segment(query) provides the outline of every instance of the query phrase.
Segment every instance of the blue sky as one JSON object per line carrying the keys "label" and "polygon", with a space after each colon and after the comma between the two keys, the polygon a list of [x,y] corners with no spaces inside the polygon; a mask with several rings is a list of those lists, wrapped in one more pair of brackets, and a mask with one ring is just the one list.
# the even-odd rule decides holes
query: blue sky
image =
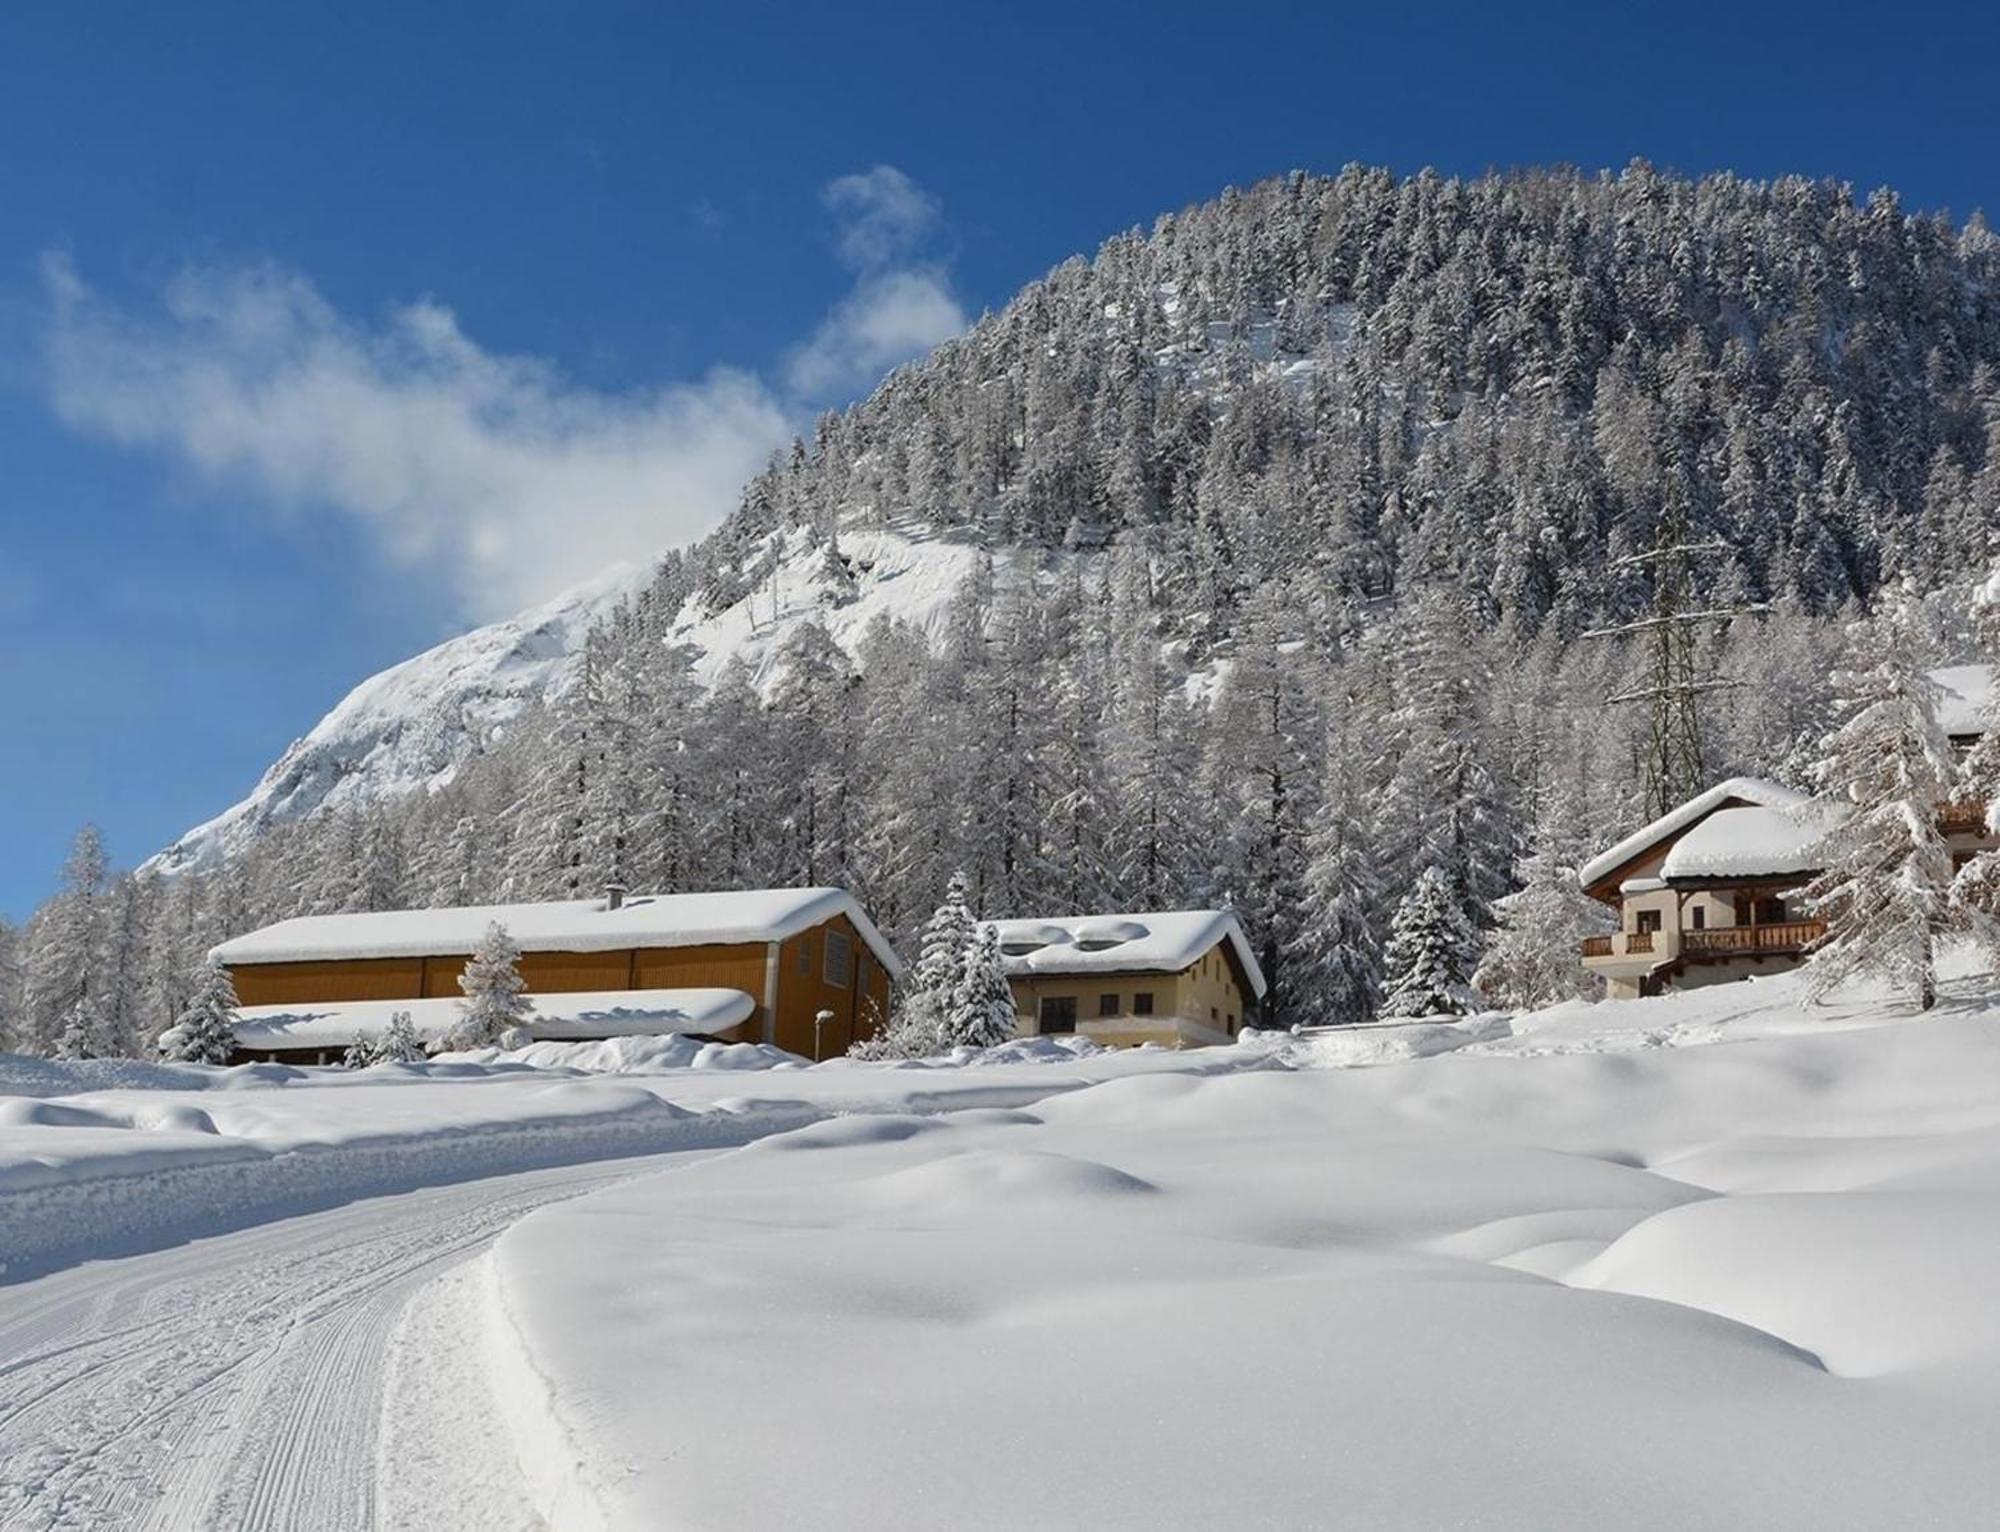
{"label": "blue sky", "polygon": [[1460,171],[1547,162],[1821,174],[1900,190],[1909,206],[2000,209],[2000,96],[1991,77],[2000,21],[1979,5],[1045,5],[216,4],[77,6],[28,0],[0,14],[0,835],[0,913],[23,914],[46,890],[75,825],[94,817],[129,864],[236,798],[278,752],[363,675],[533,595],[598,555],[694,535],[771,436],[1107,234],[1263,174],[1359,161]]}

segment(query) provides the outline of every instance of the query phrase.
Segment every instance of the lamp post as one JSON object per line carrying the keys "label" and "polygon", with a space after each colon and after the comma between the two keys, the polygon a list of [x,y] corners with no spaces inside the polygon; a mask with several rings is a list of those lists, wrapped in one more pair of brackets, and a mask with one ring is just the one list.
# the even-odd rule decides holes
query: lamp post
{"label": "lamp post", "polygon": [[818,1061],[824,1058],[822,1043],[822,1031],[824,1024],[835,1020],[835,1013],[829,1009],[822,1009],[816,1012],[814,1019],[814,1060]]}

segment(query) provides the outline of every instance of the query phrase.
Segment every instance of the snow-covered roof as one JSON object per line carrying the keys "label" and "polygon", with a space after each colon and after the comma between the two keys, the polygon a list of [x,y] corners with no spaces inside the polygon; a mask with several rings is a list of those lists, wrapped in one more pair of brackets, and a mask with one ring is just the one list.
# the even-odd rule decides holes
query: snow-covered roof
{"label": "snow-covered roof", "polygon": [[524,951],[580,952],[781,941],[844,914],[885,969],[899,978],[904,965],[849,893],[830,887],[727,892],[628,896],[616,910],[603,899],[295,917],[226,941],[212,953],[224,965],[470,954],[490,923],[501,923]]}
{"label": "snow-covered roof", "polygon": [[[537,1040],[567,1040],[727,1031],[750,1017],[754,1010],[753,998],[739,990],[721,987],[546,994],[533,996],[534,1011],[527,1028]],[[441,1038],[459,1020],[461,1009],[458,998],[279,1004],[242,1008],[235,1031],[239,1045],[247,1049],[344,1048],[364,1034],[380,1035],[398,1012],[408,1012],[419,1036],[429,1042]]]}
{"label": "snow-covered roof", "polygon": [[1719,783],[1627,837],[1587,863],[1579,871],[1579,883],[1588,888],[1661,841],[1682,832],[1733,799],[1767,808],[1782,809],[1795,807],[1805,802],[1805,796],[1777,783],[1758,778],[1736,777]]}
{"label": "snow-covered roof", "polygon": [[1996,699],[1996,677],[1992,667],[1978,664],[1943,667],[1931,672],[1931,678],[1945,691],[1937,710],[1938,724],[1947,735],[1960,736],[1982,734],[1993,724]]}
{"label": "snow-covered roof", "polygon": [[1239,920],[1228,910],[1187,911],[1080,915],[999,920],[983,923],[997,929],[1008,974],[1086,974],[1128,972],[1177,972],[1192,965],[1220,942],[1228,941],[1256,997],[1263,997],[1267,984]]}
{"label": "snow-covered roof", "polygon": [[1686,832],[1670,849],[1660,870],[1666,880],[1707,877],[1787,875],[1815,870],[1819,864],[1819,845],[1829,825],[1819,807],[1809,802],[1786,808],[1743,806],[1720,809]]}

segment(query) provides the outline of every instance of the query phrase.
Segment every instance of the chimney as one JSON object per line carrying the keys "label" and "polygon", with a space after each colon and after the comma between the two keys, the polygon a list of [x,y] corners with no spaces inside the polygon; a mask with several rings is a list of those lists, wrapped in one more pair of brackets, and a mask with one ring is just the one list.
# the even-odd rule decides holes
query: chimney
{"label": "chimney", "polygon": [[613,882],[608,884],[606,888],[605,903],[607,911],[617,911],[622,907],[627,890],[621,883]]}

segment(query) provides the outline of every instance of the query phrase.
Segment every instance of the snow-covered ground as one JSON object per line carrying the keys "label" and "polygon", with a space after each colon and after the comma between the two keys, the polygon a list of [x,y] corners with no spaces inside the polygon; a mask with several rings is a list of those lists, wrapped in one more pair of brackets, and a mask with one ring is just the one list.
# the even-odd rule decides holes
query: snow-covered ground
{"label": "snow-covered ground", "polygon": [[[120,1173],[167,1203],[190,1196],[183,1142],[227,1152],[235,1232],[0,1286],[0,1352],[26,1361],[0,1373],[0,1523],[129,1524],[291,1525],[315,1483],[329,1524],[468,1526],[1206,1525],[1792,1527],[1979,1526],[2000,1485],[1985,1439],[2000,1398],[2000,996],[1990,975],[1960,975],[1933,1017],[1912,1020],[1867,999],[1810,1008],[1793,976],[1644,1001],[1295,1037],[1252,1034],[1230,1049],[1107,1053],[1040,1042],[919,1067],[689,1057],[632,1043],[519,1057],[338,1073],[165,1070],[115,1083],[17,1063],[0,1068],[0,1089],[44,1088],[1,1105],[0,1172],[21,1177],[41,1146],[53,1186],[104,1178],[76,1140],[164,1141]],[[454,1184],[389,1198],[358,1169],[345,1205],[298,1218],[283,1163],[333,1163],[373,1146]],[[593,1152],[588,1136],[623,1118],[672,1129],[617,1151],[682,1147],[672,1158],[519,1172],[520,1154]],[[436,1198],[438,1238],[396,1210]],[[131,1196],[75,1207],[110,1223]]]}

